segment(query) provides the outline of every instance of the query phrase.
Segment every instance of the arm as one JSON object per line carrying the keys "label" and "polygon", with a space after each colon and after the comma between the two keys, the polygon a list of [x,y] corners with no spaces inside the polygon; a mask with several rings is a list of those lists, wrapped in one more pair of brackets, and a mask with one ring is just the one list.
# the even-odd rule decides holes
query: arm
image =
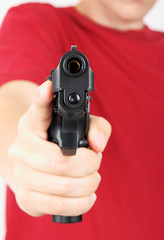
{"label": "arm", "polygon": [[7,181],[7,174],[10,170],[10,162],[8,161],[7,152],[9,147],[16,137],[17,131],[17,126],[19,118],[23,115],[30,105],[32,100],[32,95],[37,86],[37,85],[31,82],[25,81],[20,81],[22,80],[16,81],[16,80],[5,84],[1,86],[0,91],[0,146],[0,176],[1,176]]}

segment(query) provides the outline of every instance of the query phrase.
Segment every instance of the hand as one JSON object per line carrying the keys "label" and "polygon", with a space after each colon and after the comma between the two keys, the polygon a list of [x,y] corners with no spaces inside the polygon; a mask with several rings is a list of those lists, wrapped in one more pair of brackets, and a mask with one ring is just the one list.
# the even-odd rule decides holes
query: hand
{"label": "hand", "polygon": [[50,125],[53,107],[52,102],[53,97],[52,92],[52,83],[48,81],[37,88],[33,98],[32,105],[28,110],[21,118],[18,125],[18,132],[17,137],[10,147],[8,152],[8,156],[12,164],[10,175],[8,178],[8,184],[15,194],[17,203],[22,210],[32,216],[41,216],[45,214],[71,216],[83,214],[91,209],[96,199],[95,191],[98,187],[100,180],[100,176],[98,172],[102,157],[102,153],[106,145],[111,133],[111,126],[106,120],[100,117],[90,116],[90,126],[88,136],[88,141],[91,149],[83,148],[78,148],[75,156],[64,156],[59,146],[51,142],[47,141],[47,130]]}

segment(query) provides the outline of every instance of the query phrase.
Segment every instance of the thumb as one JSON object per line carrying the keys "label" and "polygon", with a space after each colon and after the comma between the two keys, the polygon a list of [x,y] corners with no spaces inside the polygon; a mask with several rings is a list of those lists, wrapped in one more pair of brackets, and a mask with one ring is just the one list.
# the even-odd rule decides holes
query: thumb
{"label": "thumb", "polygon": [[110,123],[105,119],[104,118],[91,115],[90,118],[90,123],[88,135],[88,142],[91,149],[98,153],[99,152],[103,152],[105,148],[110,137],[112,128],[111,127]]}
{"label": "thumb", "polygon": [[26,113],[26,119],[28,127],[31,130],[37,135],[42,138],[47,139],[47,131],[51,121],[52,116],[53,104],[52,102],[53,98],[52,87],[52,83],[51,81],[47,81],[45,82],[36,88],[33,98],[32,103],[30,107]]}

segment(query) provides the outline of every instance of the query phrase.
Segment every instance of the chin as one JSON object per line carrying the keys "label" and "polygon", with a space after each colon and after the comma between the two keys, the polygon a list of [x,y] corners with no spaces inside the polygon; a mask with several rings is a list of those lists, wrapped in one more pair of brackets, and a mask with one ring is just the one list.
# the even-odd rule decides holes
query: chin
{"label": "chin", "polygon": [[132,10],[124,11],[118,15],[120,15],[120,19],[121,17],[125,22],[125,20],[128,21],[133,21],[141,19],[143,19],[147,12],[148,11],[138,11],[135,9],[130,9]]}
{"label": "chin", "polygon": [[147,14],[154,4],[154,1],[150,1],[153,3],[151,5],[149,0],[149,4],[147,4],[146,5],[145,0],[134,0],[133,2],[124,6],[123,7],[121,12],[119,8],[118,11],[118,13],[121,18],[125,21],[125,20],[128,21],[133,21],[141,19],[143,19],[146,14]]}
{"label": "chin", "polygon": [[104,7],[106,4],[107,9],[108,9],[118,16],[125,20],[130,20],[143,19],[143,18],[152,7],[155,4],[156,0],[99,0],[100,2],[104,4]]}

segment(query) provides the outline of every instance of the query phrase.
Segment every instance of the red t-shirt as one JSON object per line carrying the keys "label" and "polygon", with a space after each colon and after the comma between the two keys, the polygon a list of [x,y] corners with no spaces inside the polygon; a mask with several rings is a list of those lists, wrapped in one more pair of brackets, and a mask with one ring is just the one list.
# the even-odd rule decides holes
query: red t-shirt
{"label": "red t-shirt", "polygon": [[85,214],[82,223],[67,225],[53,223],[48,215],[38,218],[31,217],[19,209],[16,203],[14,195],[8,188],[7,195],[7,231],[6,240],[45,240],[53,239],[70,240],[74,239],[83,240],[108,240],[164,240],[164,234],[164,34],[152,31],[147,27],[139,31],[130,31],[122,32],[99,25],[78,12],[74,7],[63,8],[56,8],[47,4],[29,3],[10,9],[4,21],[0,33],[0,83],[15,79],[29,80],[41,84],[49,74],[51,69],[57,66],[62,55],[67,51],[71,49],[71,45],[77,45],[78,50],[85,53],[95,74],[95,90],[91,104],[91,113],[105,117],[112,125],[112,135],[103,156],[100,172],[102,180],[97,193],[98,198],[92,210]]}

